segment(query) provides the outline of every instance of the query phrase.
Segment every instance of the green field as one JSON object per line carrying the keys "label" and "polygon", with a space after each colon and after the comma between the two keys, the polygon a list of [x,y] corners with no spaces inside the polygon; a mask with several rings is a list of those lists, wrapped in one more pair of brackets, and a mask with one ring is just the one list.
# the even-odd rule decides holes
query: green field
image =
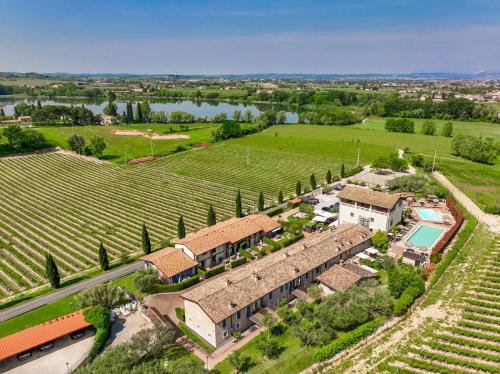
{"label": "green field", "polygon": [[[67,140],[71,135],[76,134],[85,137],[89,141],[91,137],[96,136],[104,138],[106,145],[103,159],[112,161],[121,164],[129,160],[153,154],[155,156],[164,156],[169,154],[179,146],[183,146],[189,148],[195,144],[209,142],[211,139],[211,132],[217,127],[211,124],[205,125],[201,125],[195,124],[189,125],[189,131],[181,131],[178,124],[136,124],[124,126],[96,126],[52,127],[41,127],[39,129],[50,143],[62,147],[67,147]],[[137,136],[118,135],[113,133],[113,130],[137,130],[144,133],[153,133],[161,135],[169,134],[171,128],[176,132],[172,135],[187,135],[191,139],[175,139],[151,140],[147,137]]]}
{"label": "green field", "polygon": [[[242,190],[244,210],[255,210],[259,192],[264,191],[267,206],[276,202],[279,189],[287,196],[293,193],[298,179],[304,187],[309,187],[309,176],[314,172],[318,183],[323,183],[327,169],[338,175],[342,161],[348,167],[354,165],[359,151],[361,164],[367,164],[379,157],[407,146],[412,151],[430,155],[437,151],[438,167],[481,206],[498,202],[500,187],[499,165],[482,165],[455,158],[449,154],[450,139],[438,136],[384,132],[382,119],[375,119],[350,127],[299,125],[274,126],[260,133],[210,146],[177,153],[150,163],[123,167],[124,157],[119,153],[126,148],[136,157],[147,155],[150,151],[150,140],[146,138],[114,135],[108,127],[82,127],[75,130],[84,136],[98,131],[109,143],[106,156],[115,163],[102,164],[72,156],[55,153],[0,159],[0,300],[44,283],[44,253],[52,252],[64,277],[97,265],[97,248],[101,239],[112,258],[118,258],[122,250],[131,253],[140,251],[141,225],[145,222],[155,245],[176,234],[178,216],[183,215],[188,231],[193,231],[205,225],[208,206],[213,204],[220,219],[234,215],[234,197],[238,188]],[[473,131],[468,126],[480,126],[483,133],[498,136],[498,125],[479,123],[456,123],[456,133]],[[71,127],[42,129],[51,140],[63,141],[73,131]],[[186,132],[191,135],[200,132],[199,142],[209,137],[210,128],[199,128]],[[171,139],[157,145],[167,152],[178,146]],[[159,133],[164,125],[147,125]]]}

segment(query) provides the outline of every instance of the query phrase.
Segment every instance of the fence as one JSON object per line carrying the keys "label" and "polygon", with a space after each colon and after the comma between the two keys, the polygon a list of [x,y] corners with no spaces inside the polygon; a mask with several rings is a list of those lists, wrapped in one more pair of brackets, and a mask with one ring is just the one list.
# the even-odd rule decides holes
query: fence
{"label": "fence", "polygon": [[464,220],[464,216],[462,212],[458,207],[455,201],[451,196],[447,196],[446,200],[446,204],[447,208],[449,208],[451,213],[455,220],[455,223],[450,229],[440,240],[434,247],[432,251],[432,256],[442,251],[448,244],[454,236],[458,231]]}

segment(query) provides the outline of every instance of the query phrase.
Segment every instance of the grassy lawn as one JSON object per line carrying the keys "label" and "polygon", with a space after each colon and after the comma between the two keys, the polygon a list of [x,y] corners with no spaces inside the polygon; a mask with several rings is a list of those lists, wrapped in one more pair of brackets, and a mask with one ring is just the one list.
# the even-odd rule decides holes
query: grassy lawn
{"label": "grassy lawn", "polygon": [[[249,373],[261,373],[265,372],[280,373],[298,373],[314,363],[313,355],[315,350],[314,348],[301,346],[300,340],[292,335],[291,330],[288,328],[282,336],[275,337],[279,344],[284,350],[278,359],[274,360],[270,360],[262,356],[255,344],[256,337],[242,347],[239,351],[243,354],[251,357],[254,365],[249,371]],[[219,370],[220,374],[227,374],[232,373],[234,369],[230,364],[227,358],[217,365],[215,369]]]}
{"label": "grassy lawn", "polygon": [[57,301],[8,320],[0,323],[0,338],[14,333],[29,327],[45,322],[70,313],[78,309],[74,304],[74,295],[73,295]]}
{"label": "grassy lawn", "polygon": [[181,331],[189,338],[193,341],[200,347],[207,352],[210,353],[214,352],[216,350],[211,345],[206,342],[187,326],[183,323],[181,321],[178,326]]}
{"label": "grassy lawn", "polygon": [[173,345],[167,349],[167,355],[168,359],[166,367],[166,372],[171,373],[176,364],[180,361],[187,360],[197,362],[203,364],[202,360],[193,354],[183,347],[178,345]]}
{"label": "grassy lawn", "polygon": [[180,131],[179,125],[171,124],[132,124],[134,125],[110,126],[90,126],[40,127],[39,129],[46,137],[51,144],[63,147],[67,147],[67,139],[74,134],[80,135],[84,137],[88,140],[93,136],[99,136],[105,139],[106,145],[103,158],[119,164],[123,164],[127,160],[151,155],[151,143],[150,139],[142,136],[133,136],[117,135],[112,132],[116,129],[125,130],[137,130],[145,132],[149,129],[158,134],[168,134],[171,127],[177,131],[173,134],[180,135],[188,135],[190,139],[174,139],[152,140],[154,156],[161,156],[169,154],[179,146],[190,147],[194,144],[208,142],[211,140],[211,133],[216,126],[210,124],[206,125],[193,124],[189,126],[189,131]]}

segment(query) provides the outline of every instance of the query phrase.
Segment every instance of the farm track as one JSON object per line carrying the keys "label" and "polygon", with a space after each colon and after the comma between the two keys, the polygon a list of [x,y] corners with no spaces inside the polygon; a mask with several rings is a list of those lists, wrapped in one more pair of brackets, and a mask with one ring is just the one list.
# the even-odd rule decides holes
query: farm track
{"label": "farm track", "polygon": [[153,245],[176,236],[178,216],[183,215],[187,231],[194,231],[205,226],[208,206],[213,204],[219,219],[233,215],[236,192],[241,191],[243,209],[250,211],[256,208],[259,192],[264,191],[266,204],[274,203],[279,190],[291,195],[297,180],[301,180],[304,186],[308,185],[309,174],[314,171],[319,184],[329,167],[338,166],[333,158],[317,155],[301,155],[297,153],[263,150],[248,151],[245,147],[233,146],[229,148],[225,146],[180,154],[151,163],[122,167],[107,163],[98,163],[63,153],[48,153],[0,159],[0,300],[45,283],[45,253],[52,253],[63,277],[97,266],[99,241],[103,242],[111,259],[117,259],[123,252],[134,253],[140,250],[142,222],[146,223]]}

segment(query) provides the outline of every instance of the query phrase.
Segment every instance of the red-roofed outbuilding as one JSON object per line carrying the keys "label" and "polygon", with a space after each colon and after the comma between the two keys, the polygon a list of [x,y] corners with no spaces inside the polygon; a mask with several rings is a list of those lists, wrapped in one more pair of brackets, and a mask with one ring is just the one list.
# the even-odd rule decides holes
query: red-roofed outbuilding
{"label": "red-roofed outbuilding", "polygon": [[83,309],[78,311],[58,318],[23,330],[0,339],[0,361],[17,355],[58,339],[64,336],[91,326],[92,325],[84,320]]}

